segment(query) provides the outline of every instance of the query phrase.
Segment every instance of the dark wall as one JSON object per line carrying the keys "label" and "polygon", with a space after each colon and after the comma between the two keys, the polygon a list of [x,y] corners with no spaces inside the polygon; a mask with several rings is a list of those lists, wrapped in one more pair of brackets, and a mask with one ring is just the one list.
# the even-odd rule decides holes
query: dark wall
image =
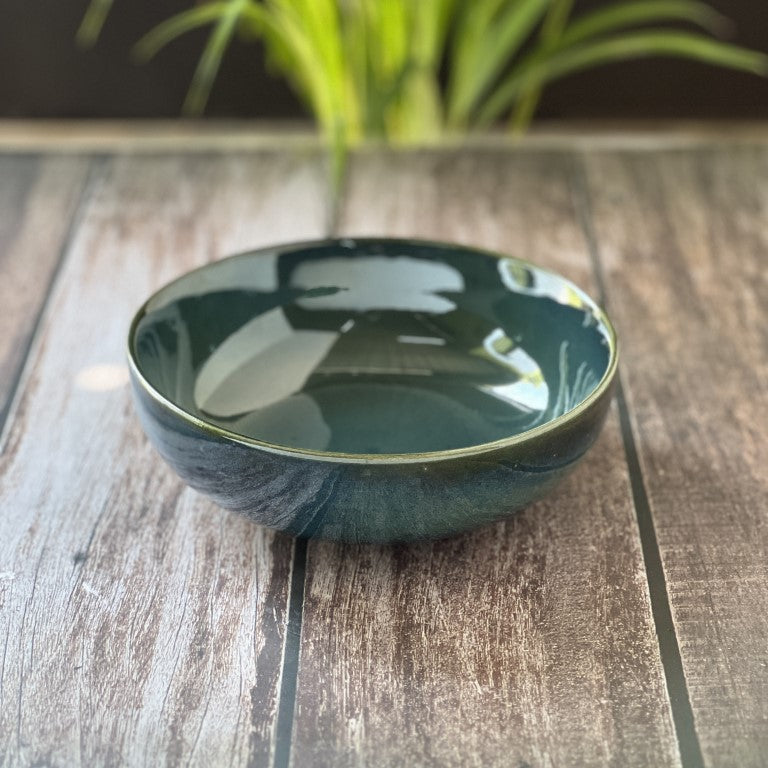
{"label": "dark wall", "polygon": [[[192,71],[207,34],[201,30],[173,43],[148,65],[134,65],[129,58],[132,44],[153,25],[191,4],[186,0],[116,0],[98,44],[91,50],[78,49],[73,40],[87,0],[4,0],[0,4],[0,116],[77,118],[90,117],[170,117],[178,115]],[[768,79],[715,69],[708,66],[681,61],[659,60],[626,63],[573,76],[551,86],[546,95],[539,116],[554,118],[768,118]],[[304,113],[285,85],[266,71],[258,48],[236,41],[228,52],[206,113],[215,117],[290,117]],[[745,45],[768,52],[768,0],[714,0],[710,3],[734,21],[734,39]],[[584,9],[604,4],[601,0],[577,0],[577,8]]]}

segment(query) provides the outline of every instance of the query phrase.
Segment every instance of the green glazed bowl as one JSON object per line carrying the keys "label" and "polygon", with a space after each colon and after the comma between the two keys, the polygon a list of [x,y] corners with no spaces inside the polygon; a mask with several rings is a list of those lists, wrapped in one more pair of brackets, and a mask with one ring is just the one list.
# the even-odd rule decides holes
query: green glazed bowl
{"label": "green glazed bowl", "polygon": [[140,308],[130,328],[128,348],[136,406],[145,431],[161,455],[190,486],[263,525],[304,537],[384,542],[446,536],[503,518],[543,495],[574,466],[597,438],[609,405],[617,361],[616,335],[606,315],[587,295],[564,278],[520,260],[456,245],[393,239],[342,239],[279,246],[236,256],[196,269],[158,291]]}

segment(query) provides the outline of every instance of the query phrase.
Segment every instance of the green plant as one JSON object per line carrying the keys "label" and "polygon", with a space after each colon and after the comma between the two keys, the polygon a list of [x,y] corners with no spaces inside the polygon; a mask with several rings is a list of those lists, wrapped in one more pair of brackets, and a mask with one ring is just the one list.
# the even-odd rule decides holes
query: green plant
{"label": "green plant", "polygon": [[[135,45],[137,59],[146,60],[184,33],[203,26],[211,30],[191,82],[183,111],[195,115],[203,110],[223,56],[234,35],[263,39],[271,65],[283,75],[308,105],[339,158],[344,147],[366,138],[399,142],[424,142],[449,132],[461,132],[509,118],[512,129],[522,132],[533,119],[542,88],[555,79],[588,68],[621,60],[653,56],[681,57],[760,74],[768,73],[768,56],[716,40],[714,36],[727,27],[727,22],[709,6],[697,0],[621,0],[573,18],[573,0],[213,0],[184,11],[159,24]],[[95,42],[113,0],[92,0],[77,36],[82,44]],[[681,21],[687,28],[670,26]]]}

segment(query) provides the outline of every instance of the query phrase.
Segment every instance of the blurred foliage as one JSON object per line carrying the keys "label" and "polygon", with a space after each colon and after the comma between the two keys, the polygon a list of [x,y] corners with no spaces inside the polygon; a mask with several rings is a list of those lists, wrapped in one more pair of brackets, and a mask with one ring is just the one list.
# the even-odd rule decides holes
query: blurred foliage
{"label": "blurred foliage", "polygon": [[[136,58],[145,60],[186,32],[205,26],[211,29],[193,76],[183,110],[189,115],[202,112],[228,46],[235,35],[264,42],[271,67],[286,78],[311,110],[327,139],[338,151],[364,139],[422,143],[507,119],[513,131],[526,130],[535,113],[542,88],[553,80],[584,69],[623,60],[654,56],[680,57],[759,74],[768,73],[768,56],[715,39],[729,27],[727,21],[709,6],[696,0],[610,0],[597,10],[573,16],[573,0],[214,0],[197,5],[162,22],[136,44]],[[113,0],[92,0],[78,32],[78,41],[86,45],[95,43]]]}

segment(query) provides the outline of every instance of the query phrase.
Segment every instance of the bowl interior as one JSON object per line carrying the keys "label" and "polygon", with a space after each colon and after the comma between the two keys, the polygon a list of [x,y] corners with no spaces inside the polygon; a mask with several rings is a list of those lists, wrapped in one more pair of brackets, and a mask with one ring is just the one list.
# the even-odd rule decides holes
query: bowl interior
{"label": "bowl interior", "polygon": [[408,454],[458,449],[507,438],[544,424],[578,406],[598,385],[611,364],[611,332],[601,312],[583,292],[561,277],[518,260],[454,246],[391,240],[345,240],[292,246],[236,256],[189,273],[153,295],[141,311],[129,344],[138,372],[157,393],[193,416],[230,432],[283,447],[357,454]]}

